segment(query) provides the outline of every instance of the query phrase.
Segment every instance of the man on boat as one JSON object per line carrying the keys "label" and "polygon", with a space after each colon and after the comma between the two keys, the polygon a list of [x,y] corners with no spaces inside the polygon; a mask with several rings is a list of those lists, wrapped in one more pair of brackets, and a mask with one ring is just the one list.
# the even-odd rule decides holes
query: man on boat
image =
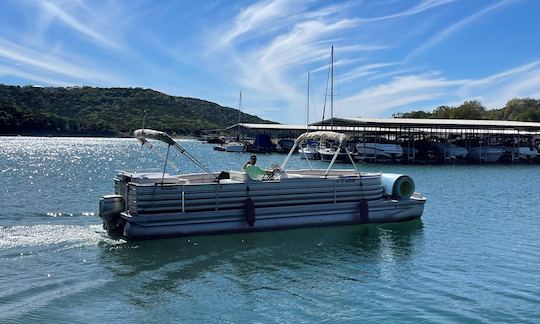
{"label": "man on boat", "polygon": [[271,171],[263,169],[257,166],[256,167],[257,159],[256,155],[251,155],[249,160],[245,163],[242,169],[248,174],[248,176],[254,180],[262,180],[264,176],[267,176],[270,180],[274,175],[274,171]]}
{"label": "man on boat", "polygon": [[257,161],[257,157],[254,153],[253,155],[251,155],[249,160],[245,163],[242,169],[243,169],[245,172],[249,165],[253,166],[256,166]]}

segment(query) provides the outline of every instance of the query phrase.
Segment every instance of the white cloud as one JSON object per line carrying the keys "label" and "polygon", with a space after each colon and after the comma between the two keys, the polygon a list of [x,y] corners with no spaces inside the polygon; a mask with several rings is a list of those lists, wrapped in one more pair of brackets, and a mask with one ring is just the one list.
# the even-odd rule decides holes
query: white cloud
{"label": "white cloud", "polygon": [[395,77],[388,83],[374,86],[367,89],[363,90],[356,94],[343,99],[342,103],[344,115],[351,117],[358,116],[379,116],[385,113],[389,109],[401,107],[407,105],[436,99],[442,97],[449,89],[458,87],[465,84],[467,80],[448,80],[434,73],[426,73],[426,74]]}
{"label": "white cloud", "polygon": [[66,25],[75,30],[90,38],[94,42],[100,45],[108,48],[117,49],[121,49],[117,41],[112,40],[105,34],[89,27],[88,22],[84,22],[78,19],[74,16],[69,13],[53,3],[45,0],[37,1],[42,10],[50,17],[54,17]]}
{"label": "white cloud", "polygon": [[59,79],[68,77],[72,79],[103,83],[104,82],[120,82],[119,78],[109,73],[104,73],[93,67],[86,64],[81,64],[82,60],[74,62],[58,55],[50,55],[41,51],[32,49],[15,44],[6,40],[0,39],[0,58],[3,58],[14,65],[27,70],[34,70],[34,75],[48,74],[53,73]]}
{"label": "white cloud", "polygon": [[67,86],[74,85],[61,80],[59,80],[46,77],[23,71],[19,68],[12,68],[0,65],[0,76],[8,76],[20,78],[26,80],[39,82],[47,85],[56,86]]}
{"label": "white cloud", "polygon": [[218,46],[223,46],[234,42],[238,38],[250,32],[259,32],[266,29],[265,27],[276,23],[276,20],[286,19],[286,14],[290,11],[291,3],[285,0],[274,0],[272,1],[264,1],[256,3],[242,10],[236,17],[233,23],[227,26],[224,33],[220,33],[219,38],[220,39],[217,43]]}
{"label": "white cloud", "polygon": [[387,67],[394,66],[400,63],[396,62],[390,62],[386,63],[378,63],[368,64],[356,67],[345,73],[340,76],[340,82],[347,82],[363,77],[377,73],[379,73],[379,69]]}
{"label": "white cloud", "polygon": [[431,37],[425,42],[410,53],[405,59],[406,61],[422,52],[423,52],[441,42],[449,37],[467,25],[476,21],[486,14],[491,12],[497,9],[502,7],[514,3],[509,0],[503,0],[489,6],[449,26],[448,26],[438,33]]}
{"label": "white cloud", "polygon": [[477,79],[465,79],[451,80],[443,77],[438,73],[428,73],[395,77],[389,82],[371,87],[343,99],[342,103],[344,116],[352,117],[357,116],[380,116],[387,115],[392,111],[400,110],[405,111],[419,108],[418,106],[427,102],[433,103],[432,108],[441,104],[451,104],[473,99],[481,100],[489,108],[500,108],[509,100],[515,97],[522,97],[540,94],[540,60],[492,75]]}
{"label": "white cloud", "polygon": [[415,15],[431,9],[440,6],[456,1],[454,0],[424,0],[417,5],[404,11],[389,15],[382,16],[371,18],[364,18],[359,20],[362,22],[374,22],[393,19],[405,17]]}

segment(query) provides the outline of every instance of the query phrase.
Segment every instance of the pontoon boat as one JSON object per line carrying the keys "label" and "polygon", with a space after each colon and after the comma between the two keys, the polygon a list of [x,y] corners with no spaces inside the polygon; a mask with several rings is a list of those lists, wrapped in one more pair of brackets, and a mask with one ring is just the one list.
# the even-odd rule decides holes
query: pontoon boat
{"label": "pontoon boat", "polygon": [[[162,141],[168,145],[167,150],[174,148],[202,169],[205,173],[173,175],[162,172],[134,172],[120,171],[115,178],[115,194],[102,197],[100,201],[100,216],[109,235],[132,240],[225,233],[277,230],[304,227],[406,221],[421,217],[426,200],[421,194],[414,192],[414,182],[409,176],[397,174],[361,173],[356,169],[342,170],[331,170],[345,140],[345,135],[332,132],[313,132],[303,134],[298,138],[280,167],[261,171],[250,167],[245,171],[213,172],[165,133],[146,129],[136,130],[134,135],[144,146],[151,140]],[[285,167],[299,143],[310,139],[323,139],[336,141],[339,147],[327,169],[320,170],[314,169],[290,170]],[[169,153],[164,164],[167,165]]]}

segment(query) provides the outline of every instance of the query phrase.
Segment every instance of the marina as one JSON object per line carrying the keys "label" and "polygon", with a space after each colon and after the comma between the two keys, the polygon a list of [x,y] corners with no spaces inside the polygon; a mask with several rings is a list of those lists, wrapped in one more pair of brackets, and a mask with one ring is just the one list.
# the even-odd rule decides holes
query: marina
{"label": "marina", "polygon": [[[423,164],[460,163],[540,163],[540,123],[531,122],[481,120],[433,119],[382,118],[332,118],[308,125],[260,124],[235,124],[226,129],[225,133],[235,129],[246,142],[245,151],[257,152],[251,149],[250,144],[255,139],[262,136],[270,138],[272,142],[293,138],[306,131],[318,131],[333,130],[347,135],[347,146],[356,161],[362,162],[419,163]],[[332,152],[331,148],[312,142],[306,147],[300,148],[300,155],[304,155],[304,150],[314,159],[328,160]],[[348,162],[343,156],[337,161]]]}

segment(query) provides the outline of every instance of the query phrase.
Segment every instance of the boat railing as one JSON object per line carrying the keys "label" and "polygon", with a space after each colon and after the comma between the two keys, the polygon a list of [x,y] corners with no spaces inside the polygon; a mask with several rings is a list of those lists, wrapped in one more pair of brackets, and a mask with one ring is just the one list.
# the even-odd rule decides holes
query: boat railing
{"label": "boat railing", "polygon": [[334,141],[338,142],[337,149],[336,149],[332,159],[325,172],[325,176],[328,175],[337,158],[341,152],[341,150],[344,150],[349,158],[356,172],[358,173],[354,160],[352,156],[348,150],[344,145],[346,138],[347,138],[345,134],[329,131],[317,131],[313,132],[307,132],[300,135],[295,141],[293,146],[286,157],[281,165],[280,170],[286,170],[286,166],[290,158],[299,144],[307,140],[312,140],[314,139],[323,141],[326,140]]}

